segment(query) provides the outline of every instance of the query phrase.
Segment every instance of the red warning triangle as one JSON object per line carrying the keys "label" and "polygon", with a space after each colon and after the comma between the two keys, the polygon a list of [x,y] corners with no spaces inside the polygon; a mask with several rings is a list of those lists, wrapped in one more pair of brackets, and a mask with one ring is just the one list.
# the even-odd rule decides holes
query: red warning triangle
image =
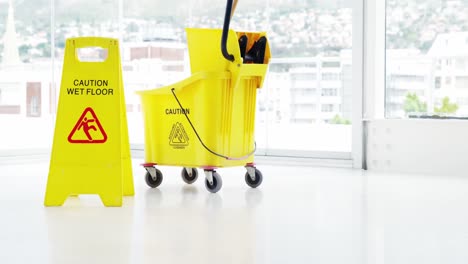
{"label": "red warning triangle", "polygon": [[107,140],[107,135],[102,126],[94,111],[91,107],[87,107],[84,111],[68,137],[68,141],[71,143],[105,143]]}

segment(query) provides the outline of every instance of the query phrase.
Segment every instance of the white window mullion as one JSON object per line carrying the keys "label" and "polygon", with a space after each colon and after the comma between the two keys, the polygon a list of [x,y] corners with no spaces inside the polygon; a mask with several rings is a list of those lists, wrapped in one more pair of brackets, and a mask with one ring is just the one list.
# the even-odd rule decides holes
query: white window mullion
{"label": "white window mullion", "polygon": [[352,152],[353,168],[362,168],[363,160],[363,104],[363,76],[364,40],[364,0],[355,0],[353,8],[353,54],[352,58],[353,72],[353,80],[352,78],[353,86],[352,99],[353,103],[352,114]]}

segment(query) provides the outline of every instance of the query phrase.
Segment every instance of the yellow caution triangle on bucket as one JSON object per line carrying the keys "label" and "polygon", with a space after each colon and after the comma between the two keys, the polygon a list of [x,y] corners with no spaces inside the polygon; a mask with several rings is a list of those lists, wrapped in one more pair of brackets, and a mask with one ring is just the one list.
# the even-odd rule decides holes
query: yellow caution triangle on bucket
{"label": "yellow caution triangle on bucket", "polygon": [[[91,37],[67,39],[66,43],[62,77],[50,167],[44,203],[47,206],[61,206],[69,195],[98,194],[105,206],[121,206],[123,195],[133,195],[134,191],[124,93],[118,39]],[[80,61],[77,50],[90,47],[99,47],[102,55],[107,57],[100,61]]]}

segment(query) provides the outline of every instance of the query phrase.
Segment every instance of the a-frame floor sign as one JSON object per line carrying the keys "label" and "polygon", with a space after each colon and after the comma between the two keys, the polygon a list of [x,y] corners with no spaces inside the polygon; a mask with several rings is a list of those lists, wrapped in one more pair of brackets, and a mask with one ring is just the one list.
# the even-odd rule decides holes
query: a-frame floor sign
{"label": "a-frame floor sign", "polygon": [[[70,195],[90,194],[98,194],[105,206],[122,206],[122,196],[133,195],[134,191],[124,93],[118,39],[91,37],[67,39],[66,44],[56,123],[47,185],[44,202],[45,206],[61,206]],[[78,55],[79,48],[99,47],[101,52],[108,55],[103,61],[80,61]]]}

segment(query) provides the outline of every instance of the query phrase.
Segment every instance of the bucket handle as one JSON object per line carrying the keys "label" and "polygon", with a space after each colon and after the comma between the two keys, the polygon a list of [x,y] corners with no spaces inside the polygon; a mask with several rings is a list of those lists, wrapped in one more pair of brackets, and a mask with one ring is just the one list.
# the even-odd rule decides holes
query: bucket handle
{"label": "bucket handle", "polygon": [[238,0],[234,0],[235,2],[233,5],[233,0],[227,0],[226,10],[225,15],[223,28],[222,32],[221,43],[221,51],[225,59],[231,61],[232,63],[235,59],[234,56],[227,51],[227,41],[229,28],[230,20],[232,16]]}
{"label": "bucket handle", "polygon": [[[193,130],[197,137],[200,142],[205,149],[214,155],[223,158],[227,160],[242,160],[246,159],[255,153],[256,149],[256,143],[254,143],[254,149],[249,153],[241,157],[231,157],[220,154],[212,150],[206,146],[200,137],[194,126],[191,121],[186,112],[187,111],[182,111]],[[180,102],[175,93],[175,88],[172,88],[171,91],[173,95],[181,109],[185,109]]]}

